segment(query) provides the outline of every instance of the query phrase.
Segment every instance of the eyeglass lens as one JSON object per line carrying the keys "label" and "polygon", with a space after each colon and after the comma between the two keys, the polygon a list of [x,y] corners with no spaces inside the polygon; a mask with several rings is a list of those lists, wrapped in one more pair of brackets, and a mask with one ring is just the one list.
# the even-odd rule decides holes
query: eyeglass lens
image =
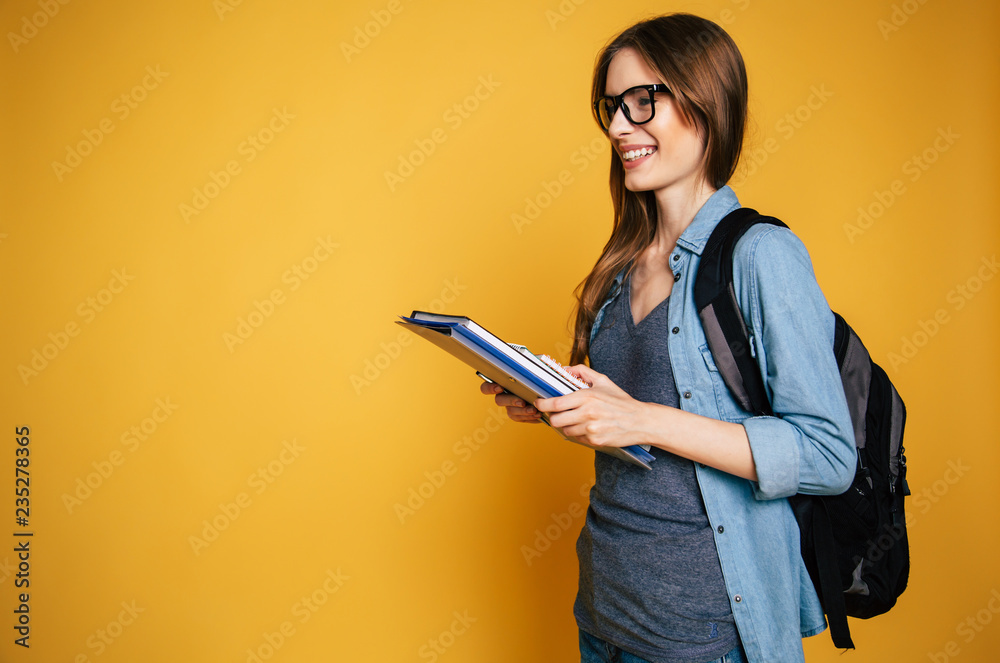
{"label": "eyeglass lens", "polygon": [[[633,123],[640,124],[649,120],[653,114],[654,104],[652,94],[646,88],[633,88],[625,92],[623,98],[623,104],[626,117]],[[615,99],[605,98],[599,106],[601,122],[605,128],[609,128],[616,109]]]}

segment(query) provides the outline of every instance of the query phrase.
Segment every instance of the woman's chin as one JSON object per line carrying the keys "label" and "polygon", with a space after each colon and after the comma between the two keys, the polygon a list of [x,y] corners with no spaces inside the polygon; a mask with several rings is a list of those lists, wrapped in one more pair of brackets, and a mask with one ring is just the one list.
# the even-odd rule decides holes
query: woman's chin
{"label": "woman's chin", "polygon": [[656,187],[650,184],[649,178],[638,176],[630,176],[627,172],[624,181],[624,185],[627,190],[635,193],[639,193],[654,190]]}

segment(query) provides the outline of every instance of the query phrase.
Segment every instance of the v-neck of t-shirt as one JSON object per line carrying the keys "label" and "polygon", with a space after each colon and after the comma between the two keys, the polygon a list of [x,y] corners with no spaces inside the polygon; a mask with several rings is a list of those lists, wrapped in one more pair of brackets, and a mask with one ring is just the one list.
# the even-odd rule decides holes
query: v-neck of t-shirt
{"label": "v-neck of t-shirt", "polygon": [[624,311],[628,324],[628,329],[633,333],[639,332],[644,323],[662,307],[666,306],[669,299],[669,295],[662,300],[655,306],[639,321],[635,322],[631,306],[631,275],[628,275],[624,289],[626,295],[624,303],[625,311]]}

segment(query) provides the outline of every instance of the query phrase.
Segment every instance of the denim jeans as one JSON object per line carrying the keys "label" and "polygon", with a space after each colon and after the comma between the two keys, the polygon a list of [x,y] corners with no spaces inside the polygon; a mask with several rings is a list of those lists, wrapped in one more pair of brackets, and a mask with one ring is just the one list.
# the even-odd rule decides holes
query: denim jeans
{"label": "denim jeans", "polygon": [[[649,661],[624,651],[613,645],[580,629],[580,643],[581,663],[650,663]],[[710,663],[747,663],[740,645],[738,643],[735,648],[722,657]]]}

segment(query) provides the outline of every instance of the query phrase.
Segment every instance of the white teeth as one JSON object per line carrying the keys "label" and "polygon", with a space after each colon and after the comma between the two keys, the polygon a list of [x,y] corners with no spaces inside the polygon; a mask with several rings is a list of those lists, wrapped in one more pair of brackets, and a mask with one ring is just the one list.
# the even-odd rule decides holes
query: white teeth
{"label": "white teeth", "polygon": [[655,148],[648,148],[644,147],[637,150],[630,150],[624,153],[624,156],[627,161],[632,161],[643,156],[651,154],[655,151]]}

